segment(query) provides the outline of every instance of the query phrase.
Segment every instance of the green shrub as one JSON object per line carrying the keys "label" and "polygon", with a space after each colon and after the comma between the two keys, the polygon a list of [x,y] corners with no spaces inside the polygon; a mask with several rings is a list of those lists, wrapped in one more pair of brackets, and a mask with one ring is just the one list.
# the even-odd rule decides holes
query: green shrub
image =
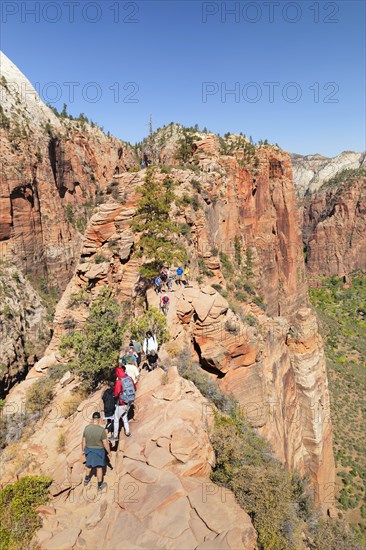
{"label": "green shrub", "polygon": [[155,308],[151,307],[137,318],[131,321],[130,326],[131,337],[142,342],[145,338],[146,332],[150,330],[154,335],[155,333],[159,344],[160,345],[169,340],[169,334],[167,324],[167,320],[164,314],[160,312]]}
{"label": "green shrub", "polygon": [[40,519],[36,511],[36,507],[46,503],[48,499],[48,488],[52,482],[51,478],[40,476],[26,476],[15,483],[6,486],[0,492],[0,546],[1,550],[27,548],[34,533],[41,525]]}
{"label": "green shrub", "polygon": [[199,197],[196,193],[192,199],[192,206],[195,211],[198,211],[200,206]]}
{"label": "green shrub", "polygon": [[71,308],[77,305],[84,304],[88,305],[90,301],[90,297],[88,296],[84,290],[80,290],[79,292],[71,294],[69,300],[68,307]]}
{"label": "green shrub", "polygon": [[51,401],[53,397],[54,384],[54,380],[48,377],[38,379],[29,389],[26,394],[26,409],[32,413],[41,413],[44,409]]}
{"label": "green shrub", "polygon": [[202,188],[200,183],[200,181],[194,178],[191,180],[191,184],[193,188],[198,192],[196,193],[200,193],[202,192]]}
{"label": "green shrub", "polygon": [[237,265],[240,266],[242,262],[241,247],[241,243],[239,238],[236,234],[234,241],[235,257],[235,258]]}
{"label": "green shrub", "polygon": [[181,223],[180,225],[179,223],[179,231],[180,235],[184,236],[186,237],[190,235],[190,227],[189,225],[185,223]]}
{"label": "green shrub", "polygon": [[298,486],[294,487],[290,476],[279,462],[273,458],[268,443],[254,432],[242,416],[238,415],[233,418],[217,413],[215,420],[215,427],[211,439],[216,455],[216,466],[212,476],[213,481],[227,487],[233,491],[239,503],[250,515],[258,535],[259,548],[267,550],[286,550],[294,549],[297,544],[299,521],[295,514],[296,504],[296,498],[300,499]]}
{"label": "green shrub", "polygon": [[104,254],[100,253],[101,254],[97,254],[94,259],[95,263],[98,264],[108,261],[108,259]]}
{"label": "green shrub", "polygon": [[219,256],[220,260],[223,273],[223,274],[225,278],[229,278],[233,275],[234,271],[234,269],[228,257],[225,253],[221,252],[220,251]]}
{"label": "green shrub", "polygon": [[227,413],[233,414],[238,405],[237,404],[234,399],[220,391],[215,381],[206,374],[204,372],[197,363],[193,362],[189,351],[184,351],[177,356],[178,368],[179,374],[184,378],[193,382],[200,392],[220,410]]}
{"label": "green shrub", "polygon": [[91,307],[89,317],[82,332],[74,331],[69,335],[62,338],[60,349],[62,354],[69,357],[68,366],[71,371],[75,372],[88,381],[92,390],[101,380],[108,380],[111,375],[112,369],[117,360],[119,351],[123,342],[124,328],[119,325],[118,320],[120,309],[118,304],[112,296],[108,287],[104,287]]}
{"label": "green shrub", "polygon": [[329,520],[325,521],[321,520],[315,525],[313,534],[314,538],[314,548],[322,550],[362,550],[362,547],[358,544],[354,535],[345,522],[337,520]]}
{"label": "green shrub", "polygon": [[243,302],[247,301],[248,297],[247,296],[244,292],[236,292],[235,294],[235,298],[239,301]]}

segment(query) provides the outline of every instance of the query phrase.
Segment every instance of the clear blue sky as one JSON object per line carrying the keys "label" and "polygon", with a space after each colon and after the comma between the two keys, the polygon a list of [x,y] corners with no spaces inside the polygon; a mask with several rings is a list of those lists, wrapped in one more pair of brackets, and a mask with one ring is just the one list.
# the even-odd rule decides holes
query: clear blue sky
{"label": "clear blue sky", "polygon": [[[256,140],[265,138],[290,151],[305,154],[318,152],[332,157],[343,150],[365,150],[365,1],[311,1],[285,2],[280,0],[232,2],[154,1],[119,2],[115,0],[96,2],[84,0],[66,2],[62,0],[17,2],[4,0],[1,9],[1,48],[33,83],[40,82],[42,98],[46,101],[58,96],[54,103],[60,110],[64,101],[73,116],[83,112],[118,137],[133,142],[141,140],[148,131],[149,112],[153,114],[154,128],[175,121],[187,125],[197,124],[215,132],[242,132]],[[79,83],[72,99],[69,82]],[[236,94],[224,94],[230,90],[236,90]],[[230,16],[229,9],[237,11]]]}

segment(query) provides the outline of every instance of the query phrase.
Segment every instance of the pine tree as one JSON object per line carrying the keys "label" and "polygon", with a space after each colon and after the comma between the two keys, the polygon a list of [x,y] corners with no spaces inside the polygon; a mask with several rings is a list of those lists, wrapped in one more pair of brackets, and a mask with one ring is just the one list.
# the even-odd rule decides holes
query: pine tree
{"label": "pine tree", "polygon": [[160,180],[156,177],[153,169],[148,169],[144,185],[139,189],[142,196],[138,204],[133,229],[138,232],[142,233],[139,243],[139,256],[143,256],[145,260],[144,264],[141,269],[141,274],[146,277],[151,277],[158,273],[160,268],[164,265],[170,266],[175,262],[183,262],[186,258],[186,252],[182,245],[177,242],[178,238],[178,229],[177,225],[170,217],[170,208],[172,203],[175,199],[174,188],[174,181],[167,176],[164,180]]}

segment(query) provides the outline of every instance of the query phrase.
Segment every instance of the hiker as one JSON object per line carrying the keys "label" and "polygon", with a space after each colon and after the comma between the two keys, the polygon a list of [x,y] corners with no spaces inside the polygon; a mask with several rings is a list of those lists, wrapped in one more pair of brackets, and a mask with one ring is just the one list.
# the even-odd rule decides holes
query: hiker
{"label": "hiker", "polygon": [[132,364],[137,365],[137,355],[133,347],[129,346],[130,347],[126,348],[125,353],[124,355],[120,355],[120,366],[123,365]]}
{"label": "hiker", "polygon": [[137,358],[135,354],[136,353],[133,348],[134,347],[130,347],[127,351],[128,352],[122,359],[121,363],[126,367],[126,371],[127,375],[131,377],[134,383],[136,384],[140,373],[138,368],[137,365]]}
{"label": "hiker", "polygon": [[156,277],[154,281],[155,285],[155,290],[156,294],[159,294],[161,292],[161,288],[162,282],[160,278],[161,277]]}
{"label": "hiker", "polygon": [[140,342],[136,340],[131,340],[130,345],[134,350],[137,355],[136,354],[137,362],[137,366],[140,367],[141,361],[142,351],[142,347],[141,342]]}
{"label": "hiker", "polygon": [[125,434],[128,438],[131,434],[128,422],[128,413],[131,405],[135,399],[136,386],[131,377],[126,374],[126,365],[121,366],[116,368],[116,374],[117,378],[114,387],[114,397],[118,398],[114,418],[114,428],[113,441],[116,442],[119,438],[119,424],[120,418],[122,418]]}
{"label": "hiker", "polygon": [[169,310],[169,304],[170,300],[168,296],[165,294],[164,294],[161,299],[160,306],[162,313],[166,316]]}
{"label": "hiker", "polygon": [[190,274],[190,270],[189,265],[186,265],[184,270],[185,278],[185,284],[188,285],[189,283]]}
{"label": "hiker", "polygon": [[158,365],[157,364],[159,358],[157,352],[154,350],[153,350],[148,354],[147,358],[148,364],[148,370],[151,371],[155,369]]}
{"label": "hiker", "polygon": [[163,289],[166,293],[167,288],[168,278],[169,274],[169,271],[167,267],[163,267],[161,271],[159,276],[162,282],[162,291]]}
{"label": "hiker", "polygon": [[174,273],[172,274],[169,273],[168,277],[167,286],[168,290],[171,291],[173,286],[173,281],[175,280],[175,276]]}
{"label": "hiker", "polygon": [[87,472],[84,481],[84,486],[88,485],[92,476],[92,471],[95,467],[98,484],[98,493],[108,486],[103,480],[103,469],[105,465],[106,453],[109,459],[111,455],[110,447],[105,430],[100,424],[101,418],[100,412],[95,411],[92,416],[92,422],[84,428],[82,440],[82,450],[85,455]]}
{"label": "hiker", "polygon": [[182,284],[182,279],[183,273],[184,271],[182,267],[179,267],[176,271],[176,283],[180,285]]}
{"label": "hiker", "polygon": [[157,351],[158,347],[157,340],[155,335],[153,335],[151,331],[146,331],[146,336],[143,343],[143,350],[146,355],[147,355],[153,351]]}
{"label": "hiker", "polygon": [[115,408],[115,403],[114,392],[113,387],[108,387],[102,395],[102,399],[104,408],[104,419],[106,422],[105,429],[108,435],[108,439],[110,439],[113,433],[113,424]]}

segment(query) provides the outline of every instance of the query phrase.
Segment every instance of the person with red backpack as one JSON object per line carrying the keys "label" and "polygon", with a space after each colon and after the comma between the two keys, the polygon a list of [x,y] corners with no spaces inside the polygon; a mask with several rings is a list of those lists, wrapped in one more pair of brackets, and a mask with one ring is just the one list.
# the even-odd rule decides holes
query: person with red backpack
{"label": "person with red backpack", "polygon": [[169,310],[169,308],[170,298],[165,294],[164,294],[161,299],[161,303],[160,305],[162,313],[166,316]]}
{"label": "person with red backpack", "polygon": [[117,378],[114,387],[114,397],[117,398],[117,403],[114,416],[114,429],[113,440],[114,442],[118,441],[119,435],[119,422],[122,417],[125,434],[128,438],[131,434],[128,422],[128,413],[131,406],[134,403],[136,390],[136,386],[131,377],[126,374],[126,365],[122,365],[116,368],[116,374]]}

